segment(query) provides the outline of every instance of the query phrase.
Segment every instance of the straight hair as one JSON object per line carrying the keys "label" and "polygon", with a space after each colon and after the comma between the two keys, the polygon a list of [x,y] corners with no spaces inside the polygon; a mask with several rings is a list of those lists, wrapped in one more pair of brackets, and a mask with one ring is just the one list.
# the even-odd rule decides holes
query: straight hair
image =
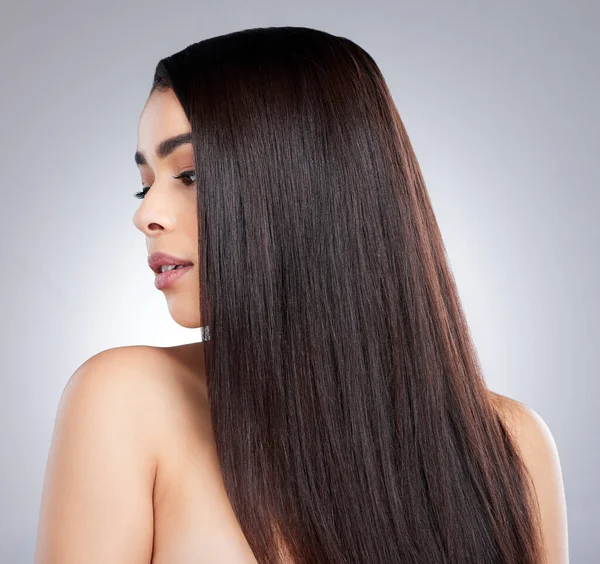
{"label": "straight hair", "polygon": [[335,564],[539,564],[542,557],[539,510],[530,477],[500,411],[497,396],[487,388],[465,318],[442,238],[415,154],[382,73],[372,57],[352,40],[306,27],[260,27],[208,38],[159,61],[150,92],[172,89],[191,124],[197,183],[198,253],[201,320],[210,330],[210,339],[204,342],[206,376],[214,438],[227,496],[258,563]]}

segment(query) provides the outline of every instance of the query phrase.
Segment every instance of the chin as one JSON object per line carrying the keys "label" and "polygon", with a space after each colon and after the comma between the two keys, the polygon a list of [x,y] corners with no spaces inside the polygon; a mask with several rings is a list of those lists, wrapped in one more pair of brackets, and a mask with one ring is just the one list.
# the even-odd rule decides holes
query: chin
{"label": "chin", "polygon": [[200,322],[192,319],[183,319],[183,320],[173,317],[174,321],[179,325],[183,327],[192,329],[199,328],[200,326]]}
{"label": "chin", "polygon": [[174,299],[175,300],[168,300],[169,308],[169,312],[173,320],[180,326],[191,329],[200,327],[199,309],[198,306],[188,302],[184,303],[176,303],[179,301]]}

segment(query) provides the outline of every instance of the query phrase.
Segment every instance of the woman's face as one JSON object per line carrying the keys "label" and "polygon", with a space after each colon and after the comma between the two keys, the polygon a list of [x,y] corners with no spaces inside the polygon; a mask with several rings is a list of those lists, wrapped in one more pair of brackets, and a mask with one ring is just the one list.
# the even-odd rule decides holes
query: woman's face
{"label": "woman's face", "polygon": [[[160,150],[159,144],[170,138],[191,132],[191,126],[178,100],[172,90],[164,92],[153,91],[143,109],[139,120],[136,159],[145,195],[133,217],[134,224],[146,237],[148,256],[155,252],[162,252],[192,263],[192,268],[179,278],[161,290],[165,295],[171,316],[179,325],[189,328],[200,328],[199,296],[197,203],[193,150],[191,142],[167,146]],[[174,179],[173,177],[185,172],[192,174],[191,178]]]}

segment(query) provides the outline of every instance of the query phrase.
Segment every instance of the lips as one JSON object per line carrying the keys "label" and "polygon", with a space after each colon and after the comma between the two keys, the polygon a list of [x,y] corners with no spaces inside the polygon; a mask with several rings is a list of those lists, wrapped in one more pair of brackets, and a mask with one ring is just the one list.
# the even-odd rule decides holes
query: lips
{"label": "lips", "polygon": [[161,274],[161,268],[163,265],[174,266],[186,266],[194,264],[189,260],[177,257],[160,252],[156,252],[151,254],[148,258],[148,266],[157,274]]}
{"label": "lips", "polygon": [[164,289],[171,285],[185,275],[185,273],[192,269],[194,265],[190,265],[179,268],[172,269],[156,275],[155,280],[155,287],[160,290]]}

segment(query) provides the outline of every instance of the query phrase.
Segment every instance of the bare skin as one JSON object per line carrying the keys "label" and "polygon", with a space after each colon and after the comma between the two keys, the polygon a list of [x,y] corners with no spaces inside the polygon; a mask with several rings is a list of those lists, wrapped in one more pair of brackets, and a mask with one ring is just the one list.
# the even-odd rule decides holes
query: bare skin
{"label": "bare skin", "polygon": [[[90,358],[72,375],[61,397],[45,477],[35,555],[35,564],[106,564],[257,564],[225,493],[214,445],[204,369],[203,342],[171,347],[128,346],[103,351]],[[163,251],[194,262],[194,269],[163,291],[173,320],[185,327],[200,327],[197,281],[197,225],[195,185],[187,186],[171,177],[194,168],[191,144],[182,145],[164,159],[159,159],[153,150],[162,139],[190,131],[189,123],[173,92],[153,93],[142,112],[138,132],[138,150],[143,151],[147,164],[139,166],[144,186],[153,185],[134,216],[134,224],[145,234],[148,252]],[[559,458],[552,435],[539,415],[520,402],[490,392],[515,432],[518,444],[535,484],[542,513],[542,520],[548,564],[568,564],[566,504]]]}
{"label": "bare skin", "polygon": [[164,252],[194,263],[194,267],[174,284],[161,290],[165,296],[170,314],[176,323],[186,328],[199,328],[200,322],[197,254],[198,250],[198,230],[196,184],[184,179],[176,179],[172,177],[185,172],[196,170],[191,142],[178,145],[167,157],[159,158],[155,151],[159,143],[169,138],[191,131],[191,126],[175,95],[170,90],[164,93],[154,92],[147,100],[139,120],[137,150],[143,154],[146,164],[138,165],[142,185],[150,188],[133,217],[133,223],[145,236],[148,255],[154,252]]}

